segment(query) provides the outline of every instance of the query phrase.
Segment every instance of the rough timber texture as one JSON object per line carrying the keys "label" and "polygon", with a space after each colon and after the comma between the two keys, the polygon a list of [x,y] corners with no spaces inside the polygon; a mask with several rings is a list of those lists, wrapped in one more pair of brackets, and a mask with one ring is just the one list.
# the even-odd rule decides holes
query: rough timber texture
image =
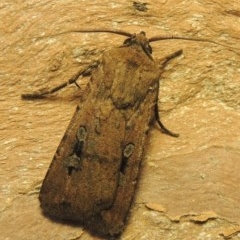
{"label": "rough timber texture", "polygon": [[[1,239],[96,239],[78,226],[57,222],[52,222],[41,215],[38,199],[39,188],[55,151],[73,114],[81,92],[74,86],[64,90],[52,98],[39,101],[23,101],[19,98],[21,93],[35,90],[42,87],[52,87],[66,80],[92,59],[97,58],[103,49],[121,44],[124,37],[106,34],[69,34],[51,38],[35,39],[38,37],[72,29],[100,27],[122,29],[132,32],[146,31],[149,37],[160,34],[202,37],[240,48],[240,4],[238,0],[229,1],[225,0],[185,0],[150,0],[142,8],[130,1],[81,1],[71,0],[65,1],[27,0],[23,1],[1,0],[0,5],[0,83],[1,100],[0,115],[1,119],[0,144],[0,225]],[[155,127],[150,135],[148,150],[143,163],[138,189],[129,220],[121,239],[186,239],[240,239],[240,195],[239,191],[240,147],[239,131],[240,125],[240,50],[232,50],[211,44],[171,40],[152,44],[155,59],[160,58],[181,48],[185,52],[182,57],[171,62],[161,80],[161,117],[166,126],[180,133],[179,140],[163,135]]]}

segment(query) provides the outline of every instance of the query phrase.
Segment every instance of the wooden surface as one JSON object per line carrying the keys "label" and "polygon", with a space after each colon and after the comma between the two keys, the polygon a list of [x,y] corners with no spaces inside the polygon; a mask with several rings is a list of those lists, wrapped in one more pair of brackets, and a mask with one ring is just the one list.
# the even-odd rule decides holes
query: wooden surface
{"label": "wooden surface", "polygon": [[[41,215],[38,199],[39,188],[58,145],[77,105],[81,91],[73,86],[60,92],[52,98],[36,101],[22,101],[20,97],[22,93],[55,86],[71,77],[78,70],[99,56],[104,49],[122,44],[124,37],[107,34],[68,34],[55,37],[36,39],[38,37],[73,29],[88,28],[114,28],[134,32],[145,31],[149,37],[156,35],[177,35],[207,38],[240,49],[239,33],[240,29],[240,4],[238,0],[202,1],[151,0],[147,2],[148,11],[138,11],[130,1],[115,2],[111,1],[58,1],[36,0],[13,2],[9,0],[1,0],[0,5],[0,52],[0,98],[1,102],[0,113],[1,124],[0,137],[0,225],[1,239],[96,239],[78,226],[57,222],[53,222]],[[170,40],[152,43],[153,57],[157,59],[183,48],[183,56],[171,62],[162,76],[161,84],[160,103],[162,120],[169,129],[180,133],[180,138],[176,139],[161,134],[155,125],[151,131],[147,153],[142,164],[141,175],[136,196],[128,223],[120,239],[185,239],[240,239],[240,195],[239,191],[240,173],[240,140],[239,135],[240,121],[240,51],[205,43]]]}

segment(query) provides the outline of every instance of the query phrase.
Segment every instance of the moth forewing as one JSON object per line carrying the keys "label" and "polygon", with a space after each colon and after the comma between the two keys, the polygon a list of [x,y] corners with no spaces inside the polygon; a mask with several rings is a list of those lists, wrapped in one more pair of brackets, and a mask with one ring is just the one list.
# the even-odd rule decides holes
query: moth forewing
{"label": "moth forewing", "polygon": [[46,214],[64,219],[77,220],[81,222],[94,233],[112,235],[119,234],[122,230],[133,198],[140,165],[146,140],[146,134],[154,117],[154,107],[157,103],[159,78],[160,73],[158,67],[142,50],[140,46],[134,45],[129,47],[115,48],[105,53],[99,66],[93,73],[89,84],[87,93],[83,101],[79,104],[55,155],[42,186],[40,194],[41,207]]}

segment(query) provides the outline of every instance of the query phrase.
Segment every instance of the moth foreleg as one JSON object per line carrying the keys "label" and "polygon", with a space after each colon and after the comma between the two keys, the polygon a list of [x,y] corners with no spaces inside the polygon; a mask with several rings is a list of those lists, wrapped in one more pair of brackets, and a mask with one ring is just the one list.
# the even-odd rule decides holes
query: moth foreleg
{"label": "moth foreleg", "polygon": [[96,61],[92,63],[84,69],[79,71],[75,74],[67,81],[51,89],[47,90],[44,91],[40,90],[36,92],[23,94],[20,96],[24,99],[33,99],[42,98],[46,96],[44,95],[49,95],[54,93],[65,87],[74,83],[76,86],[80,88],[76,81],[77,81],[80,76],[85,77],[91,75],[93,69],[97,67],[99,65],[99,61]]}
{"label": "moth foreleg", "polygon": [[163,58],[158,60],[158,62],[159,62],[162,69],[164,69],[169,62],[171,60],[179,56],[184,52],[180,49],[180,50],[177,51],[169,55],[168,55]]}

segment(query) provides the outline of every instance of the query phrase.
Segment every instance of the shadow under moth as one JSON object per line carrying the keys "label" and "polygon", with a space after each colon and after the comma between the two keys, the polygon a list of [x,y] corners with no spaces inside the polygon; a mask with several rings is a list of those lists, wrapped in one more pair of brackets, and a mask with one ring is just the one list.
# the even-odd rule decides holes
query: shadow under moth
{"label": "shadow under moth", "polygon": [[169,37],[158,36],[147,39],[145,33],[133,34],[123,31],[103,29],[105,30],[78,30],[74,32],[107,32],[122,35],[128,37],[122,45],[105,52],[100,60],[91,64],[85,69],[80,71],[67,82],[48,91],[21,95],[25,99],[40,98],[51,94],[68,85],[76,82],[79,77],[90,76],[90,80],[56,152],[41,187],[39,198],[43,212],[47,215],[52,217],[79,222],[92,233],[101,236],[110,236],[119,235],[123,230],[134,195],[139,174],[139,169],[143,156],[147,138],[147,133],[154,121],[158,123],[162,132],[175,137],[179,135],[170,131],[161,123],[158,108],[159,82],[161,73],[168,62],[181,54],[181,50],[162,58],[157,62],[153,60],[150,42],[168,39],[178,39],[208,42],[224,46],[211,40],[171,36]]}

